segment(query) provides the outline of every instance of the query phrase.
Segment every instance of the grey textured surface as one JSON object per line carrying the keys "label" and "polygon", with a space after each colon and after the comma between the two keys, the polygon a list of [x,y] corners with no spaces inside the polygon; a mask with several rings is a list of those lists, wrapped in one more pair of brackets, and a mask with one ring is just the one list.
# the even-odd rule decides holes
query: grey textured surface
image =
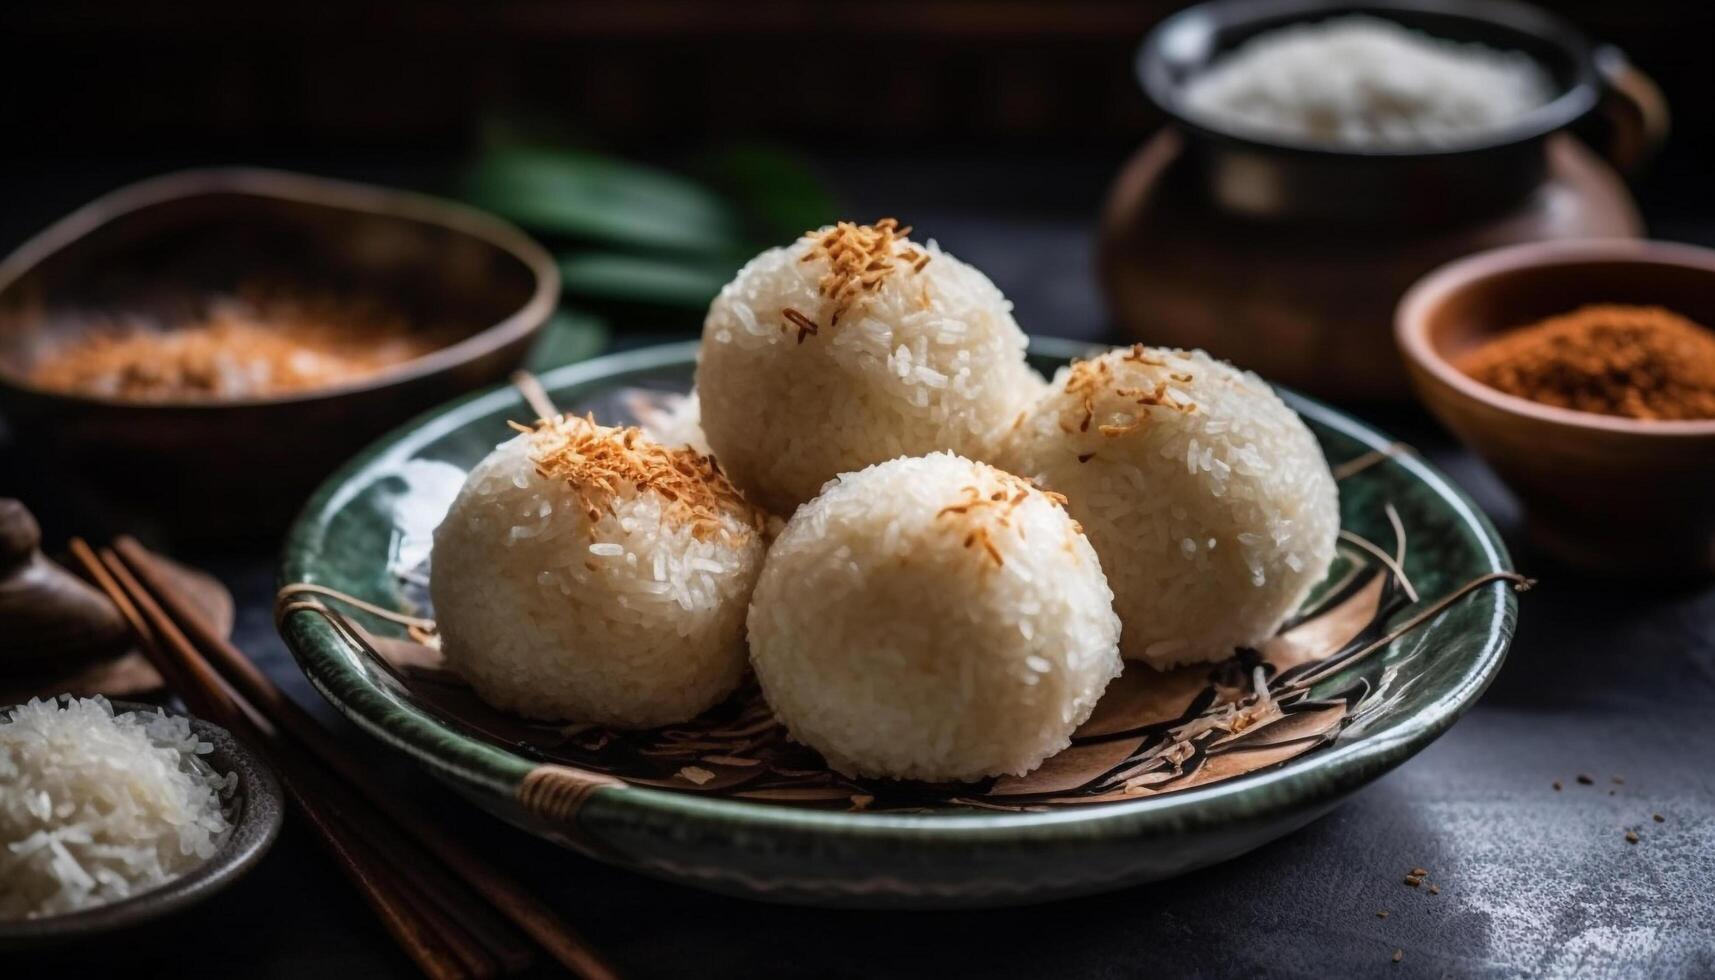
{"label": "grey textured surface", "polygon": [[[1715,726],[1715,586],[1587,580],[1556,569],[1520,546],[1514,556],[1543,583],[1522,599],[1520,637],[1500,677],[1474,711],[1434,746],[1306,829],[1239,860],[1169,883],[1034,909],[949,913],[861,913],[780,908],[713,896],[615,871],[524,836],[482,815],[340,726],[348,741],[369,751],[379,777],[445,818],[556,905],[629,973],[638,977],[943,976],[1118,978],[1132,976],[1695,977],[1715,974],[1715,771],[1707,755]],[[0,975],[194,975],[406,977],[412,970],[295,820],[262,866],[215,904],[123,944],[92,944],[0,963]],[[1053,215],[975,218],[985,210],[958,200],[919,209],[960,170],[859,181],[853,213],[870,216],[879,200],[988,272],[1014,299],[1027,330],[1092,338],[1102,336],[1102,314],[1089,275],[1087,222]],[[329,717],[274,636],[268,612],[272,559],[261,555],[212,565],[240,599],[238,639],[296,699]],[[1471,491],[1517,546],[1518,515],[1489,473],[1414,413],[1378,413],[1356,405],[1353,411],[1419,446]],[[972,200],[1007,201],[1000,187],[969,188]],[[1413,866],[1430,871],[1424,888],[1402,883]],[[1104,179],[1080,171],[1054,179]]]}

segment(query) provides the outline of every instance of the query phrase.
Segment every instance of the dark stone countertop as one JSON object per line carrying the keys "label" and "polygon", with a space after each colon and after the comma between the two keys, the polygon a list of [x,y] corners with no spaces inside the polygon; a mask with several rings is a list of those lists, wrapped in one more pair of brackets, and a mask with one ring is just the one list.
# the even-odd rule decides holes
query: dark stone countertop
{"label": "dark stone countertop", "polygon": [[[399,794],[446,819],[499,865],[531,884],[631,975],[640,977],[943,976],[1118,978],[1124,976],[1493,976],[1669,977],[1715,975],[1715,769],[1706,753],[1715,729],[1715,586],[1591,580],[1556,568],[1518,543],[1516,509],[1488,471],[1416,413],[1358,411],[1415,445],[1474,495],[1508,536],[1521,569],[1542,579],[1521,601],[1520,635],[1499,678],[1471,713],[1431,747],[1311,826],[1235,861],[1169,882],[1049,906],[973,912],[845,912],[779,907],[715,896],[608,868],[503,826],[393,759],[337,719],[296,670],[271,624],[272,558],[264,554],[202,563],[226,581],[239,599],[238,642],[293,696],[337,727]],[[86,975],[411,976],[412,969],[297,821],[291,819],[279,845],[258,870],[219,900],[137,937],[34,954],[0,953],[0,977]],[[1017,301],[1020,320],[1037,331],[1099,337],[1102,312],[1089,278],[1088,224],[1059,214],[979,219],[974,210],[897,207],[955,252],[984,268]],[[1402,884],[1405,871],[1426,867],[1440,894]]]}

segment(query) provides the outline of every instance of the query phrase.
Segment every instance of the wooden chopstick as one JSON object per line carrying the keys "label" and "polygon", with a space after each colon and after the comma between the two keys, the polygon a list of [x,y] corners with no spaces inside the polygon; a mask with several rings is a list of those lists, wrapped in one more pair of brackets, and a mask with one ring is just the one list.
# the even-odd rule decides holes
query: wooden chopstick
{"label": "wooden chopstick", "polygon": [[166,579],[151,554],[128,535],[117,539],[113,549],[170,617],[168,624],[183,628],[197,642],[186,645],[192,654],[205,653],[233,688],[276,725],[293,736],[306,749],[373,806],[443,862],[449,870],[575,975],[591,980],[618,980],[618,972],[560,917],[441,828],[409,810],[381,790],[313,717],[283,694],[239,649],[217,633]]}
{"label": "wooden chopstick", "polygon": [[[73,555],[132,625],[145,654],[196,714],[212,719],[252,744],[265,748],[278,739],[248,717],[219,677],[201,659],[181,655],[189,643],[111,551],[98,555],[80,538],[69,544]],[[406,891],[398,886],[383,867],[365,855],[347,829],[341,826],[303,784],[307,782],[298,762],[286,754],[271,752],[289,796],[340,868],[355,885],[391,935],[425,975],[438,980],[454,980],[483,975],[466,969],[429,920],[406,901]]]}
{"label": "wooden chopstick", "polygon": [[280,745],[285,754],[294,757],[293,771],[299,780],[346,831],[353,835],[357,848],[366,848],[391,872],[399,895],[424,921],[429,933],[439,938],[471,977],[482,978],[523,971],[535,962],[531,951],[515,937],[493,928],[487,910],[471,897],[456,891],[444,877],[432,875],[433,859],[390,833],[382,816],[292,745]]}
{"label": "wooden chopstick", "polygon": [[483,975],[470,971],[461,957],[447,945],[437,927],[442,924],[430,920],[406,897],[408,893],[381,866],[365,856],[346,831],[303,792],[295,778],[287,776],[283,781],[301,811],[338,864],[357,885],[388,931],[426,976],[439,980],[454,980]]}
{"label": "wooden chopstick", "polygon": [[[377,813],[377,819],[355,822],[352,828],[370,847],[383,856],[409,887],[410,895],[419,896],[433,908],[458,911],[456,932],[467,935],[473,945],[504,974],[517,974],[537,963],[536,948],[485,904],[452,878],[433,857],[409,840],[402,837]],[[334,799],[336,808],[359,808],[375,813],[371,807],[333,778],[324,776],[324,780],[337,795]]]}

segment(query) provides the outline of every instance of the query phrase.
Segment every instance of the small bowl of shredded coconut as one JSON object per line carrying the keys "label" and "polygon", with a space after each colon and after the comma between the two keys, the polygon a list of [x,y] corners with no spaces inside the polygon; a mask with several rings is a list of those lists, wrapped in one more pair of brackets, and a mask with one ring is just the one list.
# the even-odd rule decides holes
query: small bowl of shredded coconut
{"label": "small bowl of shredded coconut", "polygon": [[261,759],[219,727],[157,707],[62,696],[0,710],[0,945],[24,944],[125,927],[160,916],[211,895],[255,864],[275,839],[281,821],[280,786]]}

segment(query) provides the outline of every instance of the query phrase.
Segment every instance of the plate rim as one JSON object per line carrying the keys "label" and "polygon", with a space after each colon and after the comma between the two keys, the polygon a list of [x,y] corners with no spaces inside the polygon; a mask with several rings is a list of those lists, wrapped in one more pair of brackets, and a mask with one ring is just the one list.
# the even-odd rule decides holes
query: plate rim
{"label": "plate rim", "polygon": [[[986,845],[1058,837],[1057,829],[1073,823],[1100,837],[1226,825],[1279,810],[1309,807],[1356,789],[1419,752],[1467,712],[1500,671],[1517,625],[1517,596],[1506,581],[1495,581],[1472,592],[1470,601],[1487,593],[1495,600],[1482,647],[1458,684],[1388,732],[1310,752],[1279,766],[1185,792],[1048,811],[921,814],[828,811],[693,794],[631,784],[598,788],[584,803],[577,820],[585,828],[607,816],[619,820],[673,818],[709,825],[737,823],[756,830],[892,840],[965,839]],[[403,715],[392,720],[408,737],[335,694],[301,646],[306,628],[321,632],[326,624],[299,615],[279,624],[283,640],[312,685],[351,722],[455,785],[501,792],[511,804],[526,773],[544,763],[448,729],[425,712],[362,678],[357,681]],[[280,585],[297,580],[316,541],[321,517],[335,513],[359,488],[355,479],[384,463],[409,459],[414,450],[508,403],[524,404],[516,389],[503,385],[480,390],[421,414],[372,443],[324,480],[291,524],[279,566]],[[539,379],[549,391],[596,382],[608,376],[693,364],[700,341],[689,340],[620,351],[546,372]],[[1389,456],[1437,494],[1472,532],[1492,573],[1514,571],[1509,552],[1490,520],[1462,489],[1414,452]],[[1397,442],[1353,417],[1283,386],[1272,386],[1300,414],[1378,451]],[[1031,336],[1030,354],[1066,360],[1113,347],[1108,344]],[[435,754],[433,743],[455,738],[494,765],[484,772]]]}

